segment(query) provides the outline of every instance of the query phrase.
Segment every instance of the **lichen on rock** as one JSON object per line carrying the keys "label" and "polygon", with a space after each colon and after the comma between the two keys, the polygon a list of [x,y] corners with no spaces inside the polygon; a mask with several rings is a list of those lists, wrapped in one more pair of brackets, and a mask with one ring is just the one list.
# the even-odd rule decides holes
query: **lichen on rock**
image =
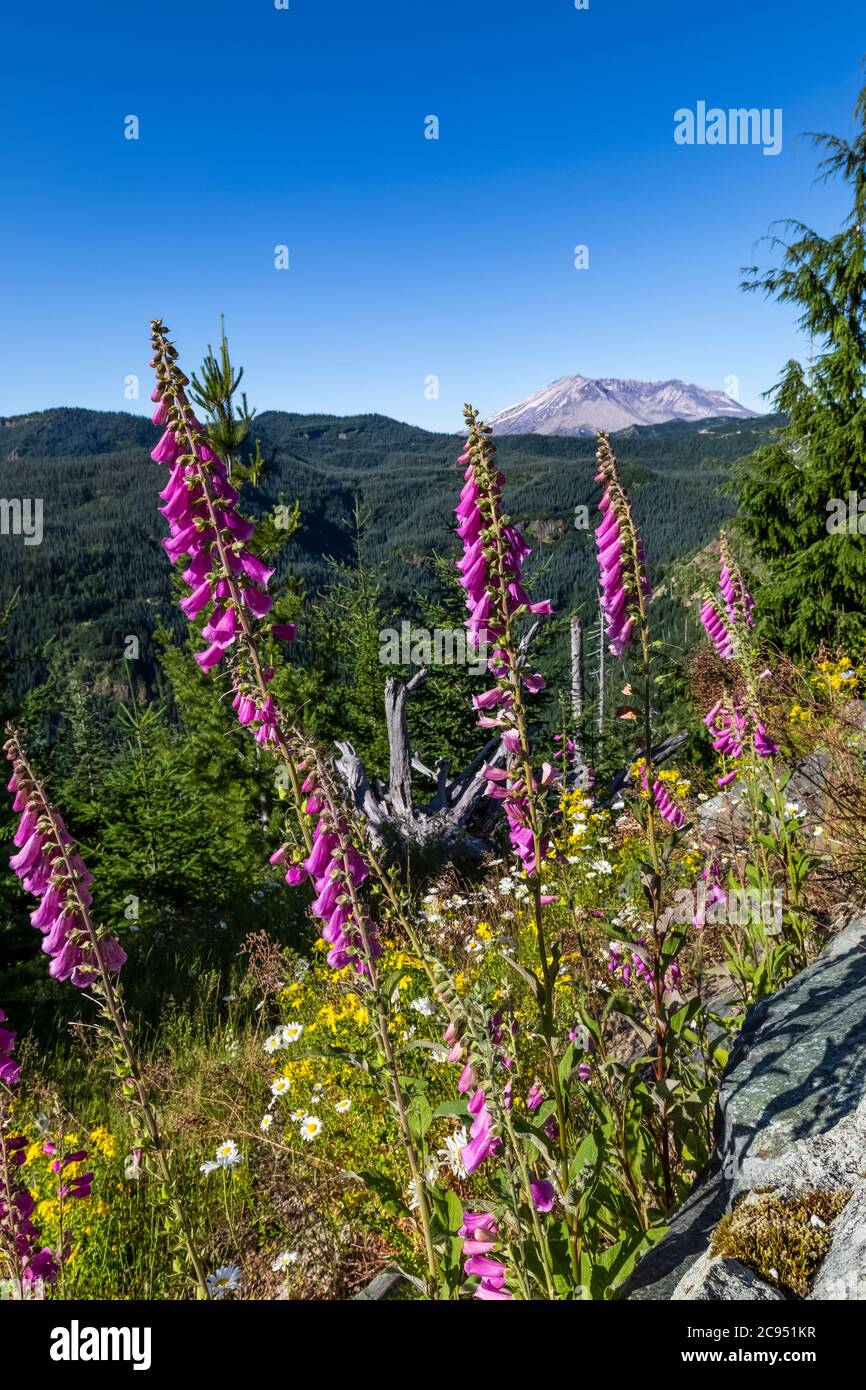
{"label": "lichen on rock", "polygon": [[781,1197],[773,1193],[752,1193],[738,1202],[734,1210],[722,1218],[710,1239],[710,1254],[738,1260],[784,1290],[799,1297],[807,1296],[813,1275],[830,1247],[830,1224],[843,1209],[851,1195],[851,1188],[833,1191],[809,1191],[790,1197]]}

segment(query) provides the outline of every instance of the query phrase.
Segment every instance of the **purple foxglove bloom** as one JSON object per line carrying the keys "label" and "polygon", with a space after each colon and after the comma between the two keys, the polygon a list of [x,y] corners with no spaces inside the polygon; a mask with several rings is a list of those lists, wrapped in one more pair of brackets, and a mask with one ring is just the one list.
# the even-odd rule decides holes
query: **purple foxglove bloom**
{"label": "purple foxglove bloom", "polygon": [[[154,461],[171,465],[169,483],[159,494],[166,505],[160,509],[168,522],[171,534],[162,543],[172,564],[190,556],[182,577],[192,590],[179,604],[188,619],[193,620],[211,604],[223,605],[223,612],[213,612],[202,636],[209,645],[195,657],[203,672],[218,666],[241,630],[247,634],[246,619],[240,620],[241,607],[259,621],[270,611],[274,600],[265,591],[275,571],[245,546],[254,533],[254,525],[238,511],[239,494],[229,481],[225,465],[206,442],[203,427],[195,417],[161,325],[154,325],[155,364],[161,376],[157,388],[159,424],[171,417],[173,425],[165,431],[152,454]],[[257,742],[264,744],[277,738],[276,716],[251,721]],[[279,636],[290,641],[286,624]],[[188,462],[177,462],[181,453]]]}
{"label": "purple foxglove bloom", "polygon": [[369,867],[351,841],[348,827],[339,815],[326,785],[320,785],[318,774],[314,772],[305,779],[301,790],[308,795],[306,810],[318,817],[313,833],[312,850],[302,865],[292,864],[284,877],[289,884],[295,884],[310,876],[316,895],[311,905],[312,914],[319,918],[321,936],[332,947],[327,957],[328,963],[338,971],[350,966],[360,975],[368,974],[372,964],[381,952],[371,919],[359,915],[355,893],[369,875]]}
{"label": "purple foxglove bloom", "polygon": [[494,1217],[490,1212],[472,1213],[463,1212],[463,1220],[458,1233],[463,1239],[464,1269],[467,1277],[477,1277],[481,1280],[474,1296],[480,1300],[511,1300],[512,1296],[505,1286],[507,1269],[502,1261],[491,1258],[490,1251],[495,1248],[499,1227]]}
{"label": "purple foxglove bloom", "polygon": [[[16,1033],[0,1026],[0,1081],[9,1086],[19,1083],[20,1063],[16,1062],[13,1056],[16,1044]],[[6,1021],[6,1015],[0,1008],[0,1025]]]}
{"label": "purple foxglove bloom", "polygon": [[[15,792],[15,803],[24,818],[38,826],[9,863],[28,892],[42,900],[40,906],[31,916],[32,924],[43,933],[42,950],[52,958],[48,974],[61,981],[70,980],[77,988],[89,989],[98,977],[99,970],[91,927],[86,924],[82,914],[90,907],[92,901],[88,886],[91,878],[60,816],[47,801],[41,787],[32,778],[13,738],[6,745],[6,753],[14,768],[8,789]],[[106,971],[116,973],[126,960],[126,954],[114,937],[101,937],[97,946]]]}
{"label": "purple foxglove bloom", "polygon": [[629,502],[618,475],[617,462],[607,435],[600,431],[597,456],[599,467],[595,480],[604,483],[604,491],[598,507],[604,517],[595,532],[601,588],[600,602],[611,654],[621,656],[628,646],[634,630],[638,604],[651,596],[642,545],[636,535]]}
{"label": "purple foxglove bloom", "polygon": [[530,1185],[533,1202],[537,1210],[543,1213],[548,1213],[552,1210],[555,1199],[555,1190],[552,1183],[547,1180],[532,1179]]}

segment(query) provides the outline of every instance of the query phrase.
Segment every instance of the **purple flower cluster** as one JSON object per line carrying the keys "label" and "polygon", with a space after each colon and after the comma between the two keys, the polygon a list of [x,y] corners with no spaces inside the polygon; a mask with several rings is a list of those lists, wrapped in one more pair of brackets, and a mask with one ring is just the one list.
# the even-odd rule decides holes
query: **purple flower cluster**
{"label": "purple flower cluster", "polygon": [[734,655],[734,639],[730,626],[718,608],[715,599],[707,598],[700,611],[700,620],[707,634],[713,642],[720,657],[725,660],[731,660]]}
{"label": "purple flower cluster", "polygon": [[[25,1280],[30,1284],[40,1279],[51,1282],[56,1278],[57,1264],[52,1251],[39,1245],[40,1231],[32,1219],[36,1201],[27,1187],[13,1181],[13,1170],[25,1165],[27,1140],[23,1135],[0,1136],[0,1250],[13,1254]],[[12,1060],[16,1041],[16,1033],[0,1026],[0,1081],[10,1086],[19,1083],[20,1064]],[[0,1025],[7,1021],[4,1011],[0,1008]]]}
{"label": "purple flower cluster", "polygon": [[735,639],[737,627],[755,628],[754,603],[728,545],[724,532],[721,539],[720,578],[719,584],[721,599],[709,597],[701,607],[700,618],[706,632],[715,645],[718,655],[725,660],[731,660],[735,654]]}
{"label": "purple flower cluster", "polygon": [[467,1105],[472,1120],[469,1143],[461,1149],[460,1157],[468,1175],[474,1173],[488,1157],[497,1152],[500,1142],[495,1133],[493,1122],[487,1104],[486,1092],[477,1086],[477,1078],[473,1067],[468,1061],[462,1071],[458,1089],[463,1094],[471,1092]]}
{"label": "purple flower cluster", "polygon": [[29,1285],[41,1280],[52,1284],[57,1277],[58,1265],[53,1250],[40,1244],[41,1231],[33,1219],[36,1203],[33,1193],[24,1185],[13,1183],[11,1169],[22,1166],[26,1158],[27,1139],[24,1135],[5,1138],[2,1148],[5,1153],[5,1163],[0,1163],[0,1249],[13,1253],[24,1279]]}
{"label": "purple flower cluster", "polygon": [[653,796],[655,806],[662,818],[676,829],[680,829],[685,824],[686,818],[682,809],[671,796],[664,783],[657,779],[653,782]]}
{"label": "purple flower cluster", "polygon": [[[764,758],[775,756],[779,751],[779,747],[768,734],[765,725],[743,701],[737,703],[719,700],[703,719],[711,734],[715,751],[726,757],[737,758],[742,756],[749,741],[758,756]],[[737,772],[733,771],[718,779],[719,787],[728,785],[736,779]]]}
{"label": "purple flower cluster", "polygon": [[480,1281],[474,1295],[478,1300],[495,1301],[511,1300],[512,1296],[505,1286],[507,1269],[503,1261],[492,1258],[490,1252],[495,1249],[499,1228],[494,1216],[488,1212],[474,1213],[465,1211],[458,1234],[463,1239],[464,1271],[468,1277],[477,1277]]}
{"label": "purple flower cluster", "polygon": [[[14,795],[13,808],[21,816],[13,841],[19,848],[9,864],[27,891],[42,901],[31,915],[31,924],[43,933],[42,950],[51,957],[50,975],[60,981],[68,980],[78,988],[89,989],[95,982],[100,972],[94,944],[95,938],[88,914],[93,900],[88,887],[92,879],[59,813],[50,805],[21,757],[17,756],[14,741],[6,744],[7,755],[14,768],[7,788]],[[111,973],[119,971],[126,959],[126,953],[114,937],[106,936],[99,939],[99,951],[105,968]]]}
{"label": "purple flower cluster", "polygon": [[[485,764],[481,770],[488,784],[486,795],[501,802],[508,824],[511,843],[525,872],[530,875],[540,871],[541,865],[549,847],[549,837],[538,835],[538,848],[536,853],[536,836],[531,823],[530,802],[526,780],[513,768],[504,769]],[[535,793],[542,787],[552,787],[559,779],[559,772],[548,763],[544,763],[540,780],[532,776],[531,789]]]}
{"label": "purple flower cluster", "polygon": [[[203,435],[193,435],[194,456],[180,451],[191,446],[169,428],[150,455],[155,461],[171,463],[169,482],[159,494],[165,504],[159,509],[169,524],[171,534],[162,544],[173,565],[186,556],[188,562],[181,576],[192,592],[179,603],[187,619],[194,619],[209,605],[213,605],[202,635],[209,645],[194,657],[202,670],[208,670],[220,662],[239,634],[242,618],[237,597],[255,619],[265,617],[274,601],[265,591],[274,571],[245,546],[255,530],[253,523],[242,517],[237,508],[239,493],[229,482],[225,466],[204,440]],[[203,469],[207,467],[207,486],[203,482]]]}
{"label": "purple flower cluster", "polygon": [[741,572],[730,550],[726,536],[722,532],[721,541],[720,572],[720,590],[725,603],[730,622],[735,625],[741,621],[750,629],[755,627],[754,602],[746,586]]}
{"label": "purple flower cluster", "polygon": [[[315,768],[302,784],[306,813],[317,816],[310,853],[302,862],[289,864],[284,881],[294,886],[309,878],[316,892],[310,911],[319,919],[321,935],[330,947],[327,958],[328,964],[339,971],[351,965],[358,974],[368,973],[370,964],[381,954],[373,921],[359,912],[356,891],[369,875],[369,868],[352,842],[348,827],[337,811],[331,797]],[[288,846],[283,846],[271,856],[271,864],[282,864],[288,856]]]}
{"label": "purple flower cluster", "polygon": [[[686,818],[682,809],[672,797],[661,779],[657,778],[653,782],[653,800],[655,807],[663,818],[676,829],[680,829],[685,823]],[[649,788],[648,777],[645,760],[640,761],[640,779],[643,789],[646,793]]]}
{"label": "purple flower cluster", "polygon": [[[615,978],[620,980],[629,989],[633,983],[648,985],[652,989],[655,979],[655,973],[646,958],[646,947],[644,941],[639,938],[632,948],[619,943],[613,943],[610,948],[607,963],[608,972]],[[678,963],[673,961],[664,978],[665,988],[670,991],[678,990],[682,982],[682,972]]]}
{"label": "purple flower cluster", "polygon": [[[465,466],[464,483],[455,512],[458,519],[457,531],[465,551],[457,564],[469,614],[466,625],[474,651],[494,647],[487,663],[491,672],[498,675],[509,666],[510,654],[499,647],[511,619],[530,613],[549,615],[552,611],[549,599],[532,603],[522,583],[522,567],[532,551],[518,529],[505,521],[502,494],[504,477],[492,464],[496,446],[477,429],[471,432],[469,445],[457,461]],[[476,701],[476,708],[487,708]]]}
{"label": "purple flower cluster", "polygon": [[[20,1063],[14,1060],[14,1054],[16,1043],[16,1033],[0,1026],[0,1082],[10,1086],[18,1083],[20,1072]],[[6,1015],[0,1008],[0,1025],[6,1022]]]}
{"label": "purple flower cluster", "polygon": [[701,871],[701,877],[703,881],[699,885],[697,909],[693,919],[694,926],[701,927],[706,925],[708,909],[712,910],[718,902],[726,902],[727,894],[721,882],[719,869],[714,860],[710,860]]}
{"label": "purple flower cluster", "polygon": [[[279,716],[273,698],[270,694],[263,702],[257,701],[253,695],[236,688],[232,705],[242,726],[252,728],[256,742],[262,745],[275,741],[277,736]],[[266,679],[272,679],[273,671],[269,669],[263,672]]]}
{"label": "purple flower cluster", "polygon": [[650,599],[651,590],[645,570],[645,559],[642,544],[635,531],[628,499],[618,477],[616,461],[607,436],[600,431],[597,457],[599,468],[595,480],[605,485],[599,505],[603,518],[595,533],[600,572],[601,592],[600,600],[610,651],[615,656],[620,657],[629,645],[637,622],[639,598]]}
{"label": "purple flower cluster", "polygon": [[58,1189],[58,1196],[63,1199],[84,1199],[90,1196],[94,1175],[92,1171],[74,1176],[63,1177],[69,1167],[88,1159],[88,1152],[84,1150],[71,1151],[64,1155],[58,1154],[56,1146],[53,1142],[47,1142],[42,1146],[45,1156],[52,1157],[51,1170],[63,1179]]}

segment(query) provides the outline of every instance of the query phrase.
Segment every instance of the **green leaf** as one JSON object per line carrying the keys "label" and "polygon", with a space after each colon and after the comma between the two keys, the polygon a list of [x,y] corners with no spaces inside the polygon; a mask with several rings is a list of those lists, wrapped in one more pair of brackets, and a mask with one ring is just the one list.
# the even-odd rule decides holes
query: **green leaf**
{"label": "green leaf", "polygon": [[422,1143],[432,1123],[433,1113],[426,1096],[422,1094],[416,1094],[408,1106],[406,1111],[407,1119],[413,1139],[418,1143]]}

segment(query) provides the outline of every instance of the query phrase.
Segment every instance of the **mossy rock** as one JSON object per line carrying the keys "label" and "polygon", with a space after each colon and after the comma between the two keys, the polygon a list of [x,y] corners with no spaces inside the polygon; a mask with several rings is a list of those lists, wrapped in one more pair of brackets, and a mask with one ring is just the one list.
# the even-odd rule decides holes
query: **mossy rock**
{"label": "mossy rock", "polygon": [[830,1224],[845,1206],[851,1195],[851,1188],[835,1191],[810,1191],[795,1196],[782,1198],[766,1192],[755,1192],[742,1199],[731,1212],[722,1218],[712,1235],[710,1243],[710,1255],[736,1259],[785,1291],[803,1299],[808,1292],[812,1277],[830,1247]]}

